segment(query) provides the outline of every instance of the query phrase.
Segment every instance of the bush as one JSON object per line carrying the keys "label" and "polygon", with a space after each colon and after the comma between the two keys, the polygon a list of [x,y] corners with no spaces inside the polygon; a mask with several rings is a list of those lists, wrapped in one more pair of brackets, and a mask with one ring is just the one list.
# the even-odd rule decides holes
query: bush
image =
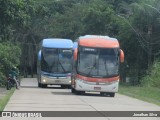
{"label": "bush", "polygon": [[149,71],[149,74],[142,79],[142,85],[152,87],[159,87],[160,89],[160,72],[159,74],[160,68],[160,59],[158,59],[158,61],[157,59],[151,67]]}
{"label": "bush", "polygon": [[21,51],[19,46],[14,44],[8,43],[9,42],[5,43],[0,43],[0,79],[1,81],[6,79],[6,76],[11,68],[11,67],[16,66],[18,66],[20,63],[20,58],[19,60],[21,53]]}

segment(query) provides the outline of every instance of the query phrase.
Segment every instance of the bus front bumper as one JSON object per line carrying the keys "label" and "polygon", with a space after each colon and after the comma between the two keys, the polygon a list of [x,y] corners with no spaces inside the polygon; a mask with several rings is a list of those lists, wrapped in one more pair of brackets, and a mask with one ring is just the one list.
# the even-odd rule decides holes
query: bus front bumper
{"label": "bus front bumper", "polygon": [[41,76],[41,81],[40,82],[41,84],[54,85],[71,85],[71,78],[69,77],[53,77]]}
{"label": "bus front bumper", "polygon": [[89,82],[82,80],[79,79],[75,81],[75,90],[81,91],[94,92],[115,92],[113,93],[118,92],[119,80],[118,80],[111,82],[99,83],[101,82]]}

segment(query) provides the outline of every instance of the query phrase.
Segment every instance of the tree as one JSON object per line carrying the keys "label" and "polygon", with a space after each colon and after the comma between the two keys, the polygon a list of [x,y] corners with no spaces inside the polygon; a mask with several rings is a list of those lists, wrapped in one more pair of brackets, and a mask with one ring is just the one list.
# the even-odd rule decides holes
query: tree
{"label": "tree", "polygon": [[19,28],[23,26],[24,24],[25,26],[25,23],[29,16],[27,14],[27,4],[30,0],[27,1],[23,0],[0,0],[0,19],[1,17],[0,22],[0,29],[1,27],[0,31],[1,35],[0,38],[1,38],[0,40],[3,41],[8,40],[12,38],[11,35],[13,35],[13,31],[15,33],[16,31],[15,26],[19,26]]}
{"label": "tree", "polygon": [[19,45],[14,44],[14,45],[8,42],[6,43],[0,43],[0,80],[5,80],[5,77],[11,68],[15,66],[19,66],[20,64],[20,59],[17,58],[20,58],[21,54],[21,50],[19,46]]}
{"label": "tree", "polygon": [[156,0],[148,0],[146,5],[146,1],[145,0],[138,3],[133,3],[129,5],[132,9],[132,14],[125,14],[121,14],[120,19],[123,21],[121,25],[123,25],[122,30],[119,35],[121,39],[124,39],[122,44],[123,44],[128,62],[130,65],[133,76],[137,76],[135,80],[139,82],[137,83],[140,83],[140,79],[144,76],[145,71],[147,70],[154,60],[155,57],[159,55],[159,45],[160,47],[159,37],[158,33],[160,32],[159,25],[159,9],[160,2]]}

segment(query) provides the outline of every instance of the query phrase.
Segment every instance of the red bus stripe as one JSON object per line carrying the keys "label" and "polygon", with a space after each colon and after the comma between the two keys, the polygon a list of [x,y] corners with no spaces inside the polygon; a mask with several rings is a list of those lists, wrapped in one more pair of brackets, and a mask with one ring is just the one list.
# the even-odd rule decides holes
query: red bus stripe
{"label": "red bus stripe", "polygon": [[77,78],[78,78],[85,81],[92,82],[111,82],[119,80],[119,76],[115,77],[107,78],[95,78],[87,77],[80,75],[77,74]]}

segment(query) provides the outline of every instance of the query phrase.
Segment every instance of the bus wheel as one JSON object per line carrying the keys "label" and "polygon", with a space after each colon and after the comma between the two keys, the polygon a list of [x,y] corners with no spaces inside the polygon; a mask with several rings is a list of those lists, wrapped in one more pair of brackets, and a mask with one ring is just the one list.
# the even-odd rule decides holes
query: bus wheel
{"label": "bus wheel", "polygon": [[47,86],[47,84],[41,84],[42,89],[43,88],[46,88]]}
{"label": "bus wheel", "polygon": [[107,94],[104,92],[100,92],[101,97],[102,96],[105,96]]}
{"label": "bus wheel", "polygon": [[61,85],[61,88],[64,89],[68,88],[68,85]]}
{"label": "bus wheel", "polygon": [[74,93],[75,93],[75,89],[73,88],[71,88],[71,92]]}
{"label": "bus wheel", "polygon": [[100,92],[101,97],[102,96],[107,96],[111,94],[107,92],[106,92]]}
{"label": "bus wheel", "polygon": [[68,85],[67,88],[70,89],[71,89],[71,85]]}
{"label": "bus wheel", "polygon": [[109,93],[110,97],[114,97],[115,95],[115,93]]}
{"label": "bus wheel", "polygon": [[76,94],[81,95],[82,95],[86,92],[84,91],[76,91]]}
{"label": "bus wheel", "polygon": [[38,83],[38,87],[41,87],[43,85],[40,83]]}

